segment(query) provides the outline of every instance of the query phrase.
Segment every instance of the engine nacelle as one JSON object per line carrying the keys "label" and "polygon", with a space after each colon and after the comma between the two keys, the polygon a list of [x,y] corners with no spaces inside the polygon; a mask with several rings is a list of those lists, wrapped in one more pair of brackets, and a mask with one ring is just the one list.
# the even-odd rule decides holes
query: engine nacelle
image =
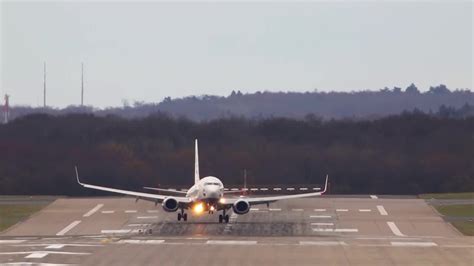
{"label": "engine nacelle", "polygon": [[171,197],[167,197],[162,203],[162,208],[167,212],[174,212],[178,209],[179,205],[177,200],[175,198]]}
{"label": "engine nacelle", "polygon": [[237,200],[233,205],[233,211],[238,214],[244,214],[248,213],[250,209],[250,205],[248,201],[244,200]]}

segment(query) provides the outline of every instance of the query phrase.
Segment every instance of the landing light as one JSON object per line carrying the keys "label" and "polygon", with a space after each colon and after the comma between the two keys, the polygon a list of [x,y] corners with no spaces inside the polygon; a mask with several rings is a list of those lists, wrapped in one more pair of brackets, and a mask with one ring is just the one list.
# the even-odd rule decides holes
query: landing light
{"label": "landing light", "polygon": [[193,210],[196,214],[199,214],[203,212],[204,211],[204,207],[202,203],[198,203],[194,205]]}
{"label": "landing light", "polygon": [[225,198],[220,198],[219,201],[219,203],[224,204],[225,202]]}
{"label": "landing light", "polygon": [[213,206],[211,206],[210,209],[211,211],[215,211],[215,207]]}

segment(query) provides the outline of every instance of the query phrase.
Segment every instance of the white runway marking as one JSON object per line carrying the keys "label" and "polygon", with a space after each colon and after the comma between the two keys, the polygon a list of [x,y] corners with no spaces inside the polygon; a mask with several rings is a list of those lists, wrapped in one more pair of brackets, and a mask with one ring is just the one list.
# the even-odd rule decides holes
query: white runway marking
{"label": "white runway marking", "polygon": [[335,229],[327,228],[313,228],[312,230],[315,232],[358,232],[358,229],[352,228],[339,228]]}
{"label": "white runway marking", "polygon": [[228,188],[224,188],[224,191],[229,191],[229,189]]}
{"label": "white runway marking", "polygon": [[250,208],[250,211],[259,211],[259,209],[257,208]]}
{"label": "white runway marking", "polygon": [[25,242],[27,240],[0,240],[0,244],[17,244]]}
{"label": "white runway marking", "polygon": [[402,236],[406,236],[405,235],[401,233],[401,232],[394,222],[387,222],[387,224],[391,230],[394,235],[402,237]]}
{"label": "white runway marking", "polygon": [[330,218],[333,216],[327,215],[311,215],[310,218]]}
{"label": "white runway marking", "polygon": [[270,208],[267,210],[272,211],[281,211],[281,208]]}
{"label": "white runway marking", "polygon": [[231,229],[233,225],[233,223],[237,218],[238,215],[236,213],[232,213],[229,218],[230,221],[226,225],[224,229],[224,232],[230,232]]}
{"label": "white runway marking", "polygon": [[258,191],[258,188],[252,188],[249,190],[254,191]]}
{"label": "white runway marking", "polygon": [[138,216],[137,219],[154,219],[158,218],[158,216]]}
{"label": "white runway marking", "polygon": [[380,205],[377,205],[377,208],[379,212],[382,216],[387,216],[388,214],[385,209],[384,206]]}
{"label": "white runway marking", "polygon": [[165,240],[139,240],[131,239],[127,239],[125,240],[121,240],[116,243],[125,244],[161,244],[165,242]]}
{"label": "white runway marking", "polygon": [[348,212],[348,209],[336,209],[337,212]]}
{"label": "white runway marking", "polygon": [[133,227],[144,227],[152,225],[150,224],[128,224],[128,226]]}
{"label": "white runway marking", "polygon": [[322,189],[318,187],[314,187],[316,188],[313,188],[313,190],[320,190]]}
{"label": "white runway marking", "polygon": [[437,246],[437,244],[433,242],[391,242],[392,247],[393,246],[400,247],[432,247]]}
{"label": "white runway marking", "polygon": [[60,249],[64,247],[66,245],[62,244],[51,244],[53,245],[49,245],[44,248],[48,249]]}
{"label": "white runway marking", "polygon": [[8,263],[5,263],[5,265],[18,265],[23,266],[28,265],[45,266],[66,266],[75,265],[73,264],[61,264],[47,263],[43,263],[25,262],[12,262]]}
{"label": "white runway marking", "polygon": [[131,230],[129,229],[121,229],[117,230],[101,230],[101,233],[104,234],[123,234],[131,232]]}
{"label": "white runway marking", "polygon": [[305,210],[303,209],[292,209],[292,211],[297,211],[300,212]]}
{"label": "white runway marking", "polygon": [[341,241],[300,241],[299,244],[302,245],[308,245],[325,246],[337,246],[341,245],[345,246],[347,245],[345,242]]}
{"label": "white runway marking", "polygon": [[238,191],[240,189],[236,188],[231,188],[231,191]]}
{"label": "white runway marking", "polygon": [[90,216],[96,212],[105,205],[103,204],[99,204],[97,205],[92,209],[82,216],[84,217],[88,217]]}
{"label": "white runway marking", "polygon": [[61,236],[65,234],[76,226],[82,221],[78,220],[76,221],[74,221],[63,229],[56,234],[57,236]]}
{"label": "white runway marking", "polygon": [[292,191],[296,189],[293,188],[287,188],[287,190]]}
{"label": "white runway marking", "polygon": [[112,210],[107,210],[105,211],[101,211],[101,213],[106,214],[112,214],[116,212]]}
{"label": "white runway marking", "polygon": [[281,188],[273,188],[274,191],[281,191]]}
{"label": "white runway marking", "polygon": [[324,212],[327,210],[325,209],[314,209],[315,212]]}
{"label": "white runway marking", "polygon": [[371,212],[371,209],[359,209],[359,212]]}
{"label": "white runway marking", "polygon": [[125,213],[137,213],[137,210],[125,210]]}
{"label": "white runway marking", "polygon": [[147,210],[147,213],[157,213],[160,211],[156,210]]}
{"label": "white runway marking", "polygon": [[311,225],[322,226],[332,226],[335,224],[333,223],[311,223]]}
{"label": "white runway marking", "polygon": [[207,244],[222,245],[256,245],[257,243],[257,241],[246,241],[228,240],[209,240],[205,243]]}
{"label": "white runway marking", "polygon": [[32,253],[25,257],[26,258],[43,258],[48,255],[48,253],[40,252],[34,252],[36,253]]}
{"label": "white runway marking", "polygon": [[307,188],[300,188],[301,191],[305,191],[309,189]]}
{"label": "white runway marking", "polygon": [[370,198],[374,199],[378,199],[379,198],[375,195],[370,195]]}
{"label": "white runway marking", "polygon": [[269,189],[267,188],[262,188],[259,190],[263,191],[267,191]]}

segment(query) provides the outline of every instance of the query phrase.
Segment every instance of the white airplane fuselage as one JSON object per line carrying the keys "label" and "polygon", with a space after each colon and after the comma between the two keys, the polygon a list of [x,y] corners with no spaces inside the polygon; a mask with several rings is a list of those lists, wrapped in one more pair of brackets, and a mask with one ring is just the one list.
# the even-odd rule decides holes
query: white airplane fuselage
{"label": "white airplane fuselage", "polygon": [[224,186],[222,182],[217,178],[213,176],[208,176],[201,179],[188,190],[185,196],[189,198],[194,202],[204,202],[209,204],[213,204],[213,205],[219,201],[219,199],[223,198],[224,190]]}

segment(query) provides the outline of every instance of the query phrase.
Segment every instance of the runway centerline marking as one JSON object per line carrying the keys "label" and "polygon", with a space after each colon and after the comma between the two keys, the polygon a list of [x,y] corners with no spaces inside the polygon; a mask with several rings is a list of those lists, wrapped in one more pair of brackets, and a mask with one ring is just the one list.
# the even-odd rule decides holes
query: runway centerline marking
{"label": "runway centerline marking", "polygon": [[321,222],[323,223],[311,223],[311,225],[322,226],[332,226],[335,224],[333,223],[327,223]]}
{"label": "runway centerline marking", "polygon": [[336,209],[337,212],[348,212],[348,209]]}
{"label": "runway centerline marking", "polygon": [[112,214],[116,212],[112,210],[104,210],[106,211],[101,211],[102,214]]}
{"label": "runway centerline marking", "polygon": [[305,210],[303,209],[292,209],[292,211],[295,211],[300,212]]}
{"label": "runway centerline marking", "polygon": [[287,188],[288,191],[292,191],[296,189],[293,188]]}
{"label": "runway centerline marking", "polygon": [[82,222],[79,220],[75,220],[77,221],[74,221],[63,229],[56,234],[57,236],[61,236],[65,234],[76,226],[80,223]]}
{"label": "runway centerline marking", "polygon": [[359,212],[371,212],[371,209],[359,209]]}
{"label": "runway centerline marking", "polygon": [[150,224],[129,224],[126,226],[135,227],[144,227],[152,225]]}
{"label": "runway centerline marking", "polygon": [[299,244],[302,245],[308,245],[325,246],[337,246],[341,245],[344,246],[348,245],[345,242],[341,241],[299,241]]}
{"label": "runway centerline marking", "polygon": [[160,211],[156,210],[147,210],[147,213],[157,213]]}
{"label": "runway centerline marking", "polygon": [[280,188],[273,188],[274,191],[280,191],[282,189]]}
{"label": "runway centerline marking", "polygon": [[152,240],[154,239],[146,240],[128,239],[125,240],[121,240],[116,243],[125,244],[161,244],[165,242],[165,240]]}
{"label": "runway centerline marking", "polygon": [[387,222],[387,224],[391,230],[394,235],[402,237],[403,236],[405,236],[399,229],[396,225],[395,223],[390,221],[391,222]]}
{"label": "runway centerline marking", "polygon": [[387,216],[388,214],[384,207],[385,206],[379,205],[375,206],[377,207],[377,209],[382,216]]}
{"label": "runway centerline marking", "polygon": [[25,242],[27,240],[0,240],[0,244],[17,244]]}
{"label": "runway centerline marking", "polygon": [[137,210],[125,210],[125,213],[137,213]]}
{"label": "runway centerline marking", "polygon": [[121,229],[117,230],[101,230],[101,233],[104,234],[123,234],[131,232],[133,230],[127,229]]}
{"label": "runway centerline marking", "polygon": [[137,219],[154,219],[158,218],[158,216],[138,216]]}
{"label": "runway centerline marking", "polygon": [[358,232],[358,229],[354,228],[338,228],[334,229],[330,228],[312,228],[313,232]]}
{"label": "runway centerline marking", "polygon": [[272,211],[281,211],[281,208],[270,208],[267,210]]}
{"label": "runway centerline marking", "polygon": [[437,246],[437,244],[433,242],[391,242],[391,245],[397,247],[432,247]]}
{"label": "runway centerline marking", "polygon": [[250,208],[250,211],[259,211],[259,208]]}
{"label": "runway centerline marking", "polygon": [[314,209],[315,212],[324,212],[327,210],[325,209]]}
{"label": "runway centerline marking", "polygon": [[327,215],[311,215],[310,218],[330,218],[333,216]]}
{"label": "runway centerline marking", "polygon": [[247,241],[241,240],[243,241],[235,240],[209,240],[205,243],[207,244],[220,245],[256,245],[257,243],[257,241]]}
{"label": "runway centerline marking", "polygon": [[84,213],[83,217],[88,217],[95,213],[96,212],[105,205],[103,204],[97,204],[97,205],[85,214]]}

